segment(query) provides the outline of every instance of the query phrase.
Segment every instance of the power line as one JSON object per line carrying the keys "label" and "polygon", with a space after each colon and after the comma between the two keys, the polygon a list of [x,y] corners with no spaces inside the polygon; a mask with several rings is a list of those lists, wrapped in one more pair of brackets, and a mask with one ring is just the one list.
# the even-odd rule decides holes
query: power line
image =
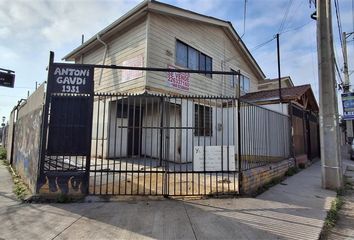
{"label": "power line", "polygon": [[288,4],[286,9],[281,23],[279,28],[278,33],[281,33],[284,29],[285,24],[289,13],[289,11],[292,5],[293,1],[294,0],[289,0]]}
{"label": "power line", "polygon": [[292,31],[296,31],[308,25],[314,21],[312,20],[310,20],[310,21],[304,24],[300,25],[296,27],[283,32],[280,34],[284,34]]}
{"label": "power line", "polygon": [[343,52],[343,47],[342,30],[341,20],[340,13],[339,4],[338,0],[334,0],[336,13],[336,18],[338,27],[339,35],[340,42],[342,50]]}
{"label": "power line", "polygon": [[244,3],[244,17],[243,22],[244,20],[243,25],[243,33],[240,38],[241,38],[245,35],[246,27],[246,21],[247,7],[247,0],[245,0]]}
{"label": "power line", "polygon": [[[289,15],[289,19],[290,21],[293,17],[294,16],[295,16],[297,12],[304,3],[306,1],[300,1],[300,5],[299,3],[298,5],[295,9],[295,10],[291,12],[293,14]],[[291,27],[290,26],[288,21],[288,25],[287,23],[285,28],[284,26],[284,29],[287,29],[287,27]]]}
{"label": "power line", "polygon": [[274,35],[271,39],[267,40],[264,42],[259,44],[251,49],[250,50],[250,51],[254,51],[266,45],[271,42],[275,39],[275,37]]}

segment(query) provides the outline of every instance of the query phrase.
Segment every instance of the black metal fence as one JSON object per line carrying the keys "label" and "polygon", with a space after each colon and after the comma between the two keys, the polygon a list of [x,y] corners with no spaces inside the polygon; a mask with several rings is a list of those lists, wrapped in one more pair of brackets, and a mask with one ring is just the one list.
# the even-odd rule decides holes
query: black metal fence
{"label": "black metal fence", "polygon": [[94,100],[92,142],[90,172],[90,186],[89,190],[91,194],[155,195],[189,195],[230,194],[237,193],[239,189],[239,172],[285,159],[290,156],[290,128],[288,116],[248,103],[240,101],[233,97],[204,97],[180,96],[176,97],[148,95],[128,95],[96,93]]}
{"label": "black metal fence", "polygon": [[291,156],[291,122],[289,116],[248,102],[240,102],[240,116],[241,122],[240,126],[241,134],[240,138],[241,144],[241,170],[246,170],[276,162],[283,160]]}
{"label": "black metal fence", "polygon": [[[136,95],[94,92],[94,68],[107,68],[121,70],[152,71],[169,73],[175,72],[192,74],[196,73],[235,76],[241,76],[240,72],[201,71],[191,70],[136,67],[54,63],[54,54],[51,53],[48,75],[48,85],[44,109],[41,139],[41,167],[38,181],[37,192],[56,192],[60,190],[64,194],[80,190],[82,194],[119,195],[171,195],[175,196],[227,194],[239,193],[240,187],[240,178],[242,171],[285,159],[290,156],[291,136],[288,116],[242,101],[235,97],[211,96],[177,96],[144,94]],[[68,82],[73,73],[81,76],[75,83]],[[240,94],[240,80],[238,84]]]}

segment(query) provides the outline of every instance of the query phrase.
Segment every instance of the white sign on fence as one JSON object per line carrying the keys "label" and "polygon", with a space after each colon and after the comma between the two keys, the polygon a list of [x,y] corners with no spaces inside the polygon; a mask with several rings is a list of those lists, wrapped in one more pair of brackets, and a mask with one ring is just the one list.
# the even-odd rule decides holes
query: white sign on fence
{"label": "white sign on fence", "polygon": [[[205,146],[205,171],[236,171],[235,149],[233,145],[228,146]],[[193,171],[204,171],[204,146],[194,146],[194,164]]]}

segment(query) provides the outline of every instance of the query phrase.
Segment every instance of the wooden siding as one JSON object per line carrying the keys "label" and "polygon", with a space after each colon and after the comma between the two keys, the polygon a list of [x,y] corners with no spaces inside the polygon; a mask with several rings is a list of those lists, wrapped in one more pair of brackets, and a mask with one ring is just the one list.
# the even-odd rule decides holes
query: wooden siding
{"label": "wooden siding", "polygon": [[[146,16],[136,22],[128,28],[107,39],[101,39],[109,45],[105,63],[105,65],[122,65],[124,61],[140,56],[143,56],[143,66],[146,66]],[[95,69],[94,82],[95,80],[95,91],[106,92],[122,92],[129,91],[136,92],[145,90],[145,72],[143,72],[143,76],[129,81],[122,82],[122,70],[104,69],[102,75],[101,83],[99,86],[99,81],[101,69]],[[103,57],[105,49],[104,45],[99,45],[88,52],[81,58],[76,59],[76,63],[95,64],[102,64]]]}
{"label": "wooden siding", "polygon": [[[257,91],[258,83],[261,79],[257,79],[256,75],[249,66],[251,64],[246,61],[239,48],[236,47],[234,42],[229,38],[222,28],[204,23],[188,21],[180,18],[153,13],[149,15],[148,27],[147,58],[147,67],[158,67],[165,68],[169,65],[176,66],[175,61],[175,52],[176,38],[195,48],[213,59],[213,70],[218,71],[230,71],[230,67],[234,70],[241,70],[241,73],[250,78],[250,91]],[[230,76],[213,75],[212,79],[199,74],[191,74],[189,92],[184,91],[172,88],[168,86],[166,73],[149,72],[147,75],[147,86],[151,89],[159,89],[166,92],[173,92],[181,94],[220,95],[235,95],[236,89],[231,87],[230,80]],[[222,69],[222,61],[230,59],[233,58],[225,63],[224,69]]]}

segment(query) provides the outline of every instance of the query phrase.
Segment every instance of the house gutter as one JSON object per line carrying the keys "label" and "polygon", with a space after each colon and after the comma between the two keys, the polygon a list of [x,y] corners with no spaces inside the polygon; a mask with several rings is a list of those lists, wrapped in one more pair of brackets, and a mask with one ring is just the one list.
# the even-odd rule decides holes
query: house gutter
{"label": "house gutter", "polygon": [[[97,34],[96,37],[99,42],[102,43],[102,44],[105,48],[103,57],[102,61],[102,65],[105,65],[105,62],[108,49],[108,45],[101,39],[99,34]],[[103,68],[101,68],[99,79],[98,84],[99,86],[101,83],[101,81],[103,73]]]}

